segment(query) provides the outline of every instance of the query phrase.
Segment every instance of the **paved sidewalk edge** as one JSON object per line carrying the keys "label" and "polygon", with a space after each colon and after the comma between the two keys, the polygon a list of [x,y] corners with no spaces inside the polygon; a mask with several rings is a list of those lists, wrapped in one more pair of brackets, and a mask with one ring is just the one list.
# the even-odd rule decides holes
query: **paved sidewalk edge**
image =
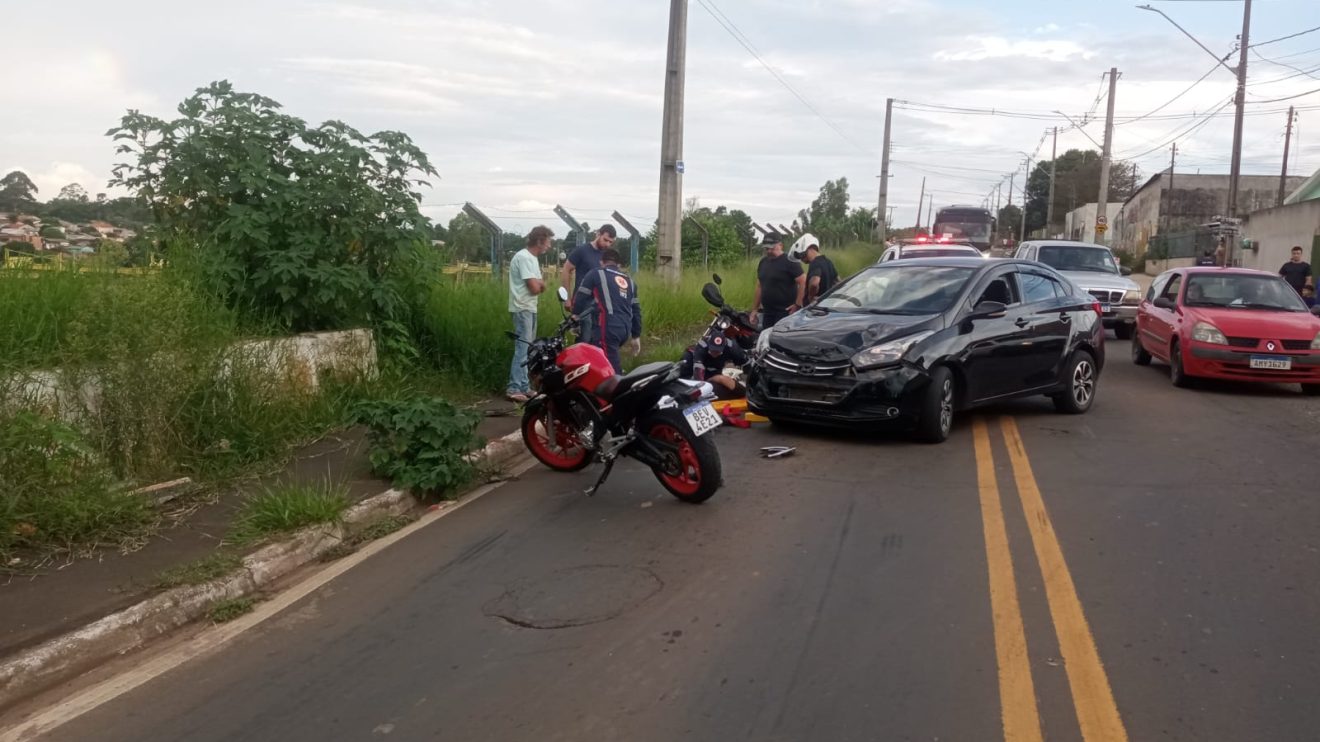
{"label": "paved sidewalk edge", "polygon": [[[0,661],[0,710],[75,677],[115,657],[141,648],[160,636],[202,618],[217,601],[241,597],[259,591],[276,580],[316,560],[350,536],[353,526],[379,517],[404,514],[416,507],[416,500],[403,490],[389,489],[346,510],[342,525],[309,527],[286,539],[269,545],[245,557],[241,568],[229,576],[204,584],[174,588]],[[469,461],[498,468],[522,452],[521,432],[515,432],[488,443],[482,450],[468,455]]]}

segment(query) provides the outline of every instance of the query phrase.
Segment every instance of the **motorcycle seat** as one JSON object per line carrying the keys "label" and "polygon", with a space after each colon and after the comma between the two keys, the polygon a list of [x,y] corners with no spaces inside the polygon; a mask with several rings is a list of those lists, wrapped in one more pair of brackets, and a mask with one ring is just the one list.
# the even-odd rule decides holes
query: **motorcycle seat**
{"label": "motorcycle seat", "polygon": [[596,394],[605,399],[612,399],[625,393],[638,381],[647,377],[668,372],[677,365],[671,362],[653,362],[645,364],[634,369],[626,375],[615,375],[602,382],[596,389]]}

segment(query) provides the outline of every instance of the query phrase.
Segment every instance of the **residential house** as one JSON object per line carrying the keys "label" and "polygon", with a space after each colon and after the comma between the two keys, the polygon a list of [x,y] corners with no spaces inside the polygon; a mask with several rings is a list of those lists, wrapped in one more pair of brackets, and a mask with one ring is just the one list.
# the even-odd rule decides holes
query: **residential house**
{"label": "residential house", "polygon": [[[1166,235],[1187,232],[1211,221],[1217,216],[1227,216],[1229,176],[1218,174],[1186,174],[1164,172],[1153,175],[1124,204],[1113,224],[1112,243],[1115,249],[1144,256],[1152,237],[1158,234]],[[1277,203],[1279,180],[1278,176],[1256,176],[1244,175],[1239,178],[1238,213],[1243,214],[1273,207]],[[1286,187],[1296,189],[1307,179],[1301,177],[1291,177]]]}
{"label": "residential house", "polygon": [[0,224],[0,245],[12,242],[26,243],[34,250],[43,250],[43,240],[39,233],[39,228],[21,221]]}

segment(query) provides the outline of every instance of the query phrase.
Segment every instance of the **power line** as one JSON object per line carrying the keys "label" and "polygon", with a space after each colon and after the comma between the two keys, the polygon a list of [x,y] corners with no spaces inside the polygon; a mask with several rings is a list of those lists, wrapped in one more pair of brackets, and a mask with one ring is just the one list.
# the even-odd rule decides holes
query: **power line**
{"label": "power line", "polygon": [[1207,114],[1198,122],[1182,127],[1183,131],[1176,133],[1170,132],[1171,136],[1160,144],[1138,154],[1127,154],[1119,155],[1120,159],[1131,160],[1136,160],[1157,151],[1161,151],[1173,143],[1189,136],[1205,126],[1214,118],[1214,114],[1222,110],[1234,102],[1235,95]]}
{"label": "power line", "polygon": [[1317,93],[1320,93],[1320,88],[1288,96],[1265,100],[1253,101],[1249,102],[1253,104],[1258,104],[1273,103],[1291,100],[1298,98],[1303,97]]}
{"label": "power line", "polygon": [[[1278,66],[1293,70],[1298,73],[1305,76],[1320,80],[1309,71],[1304,70],[1289,64],[1281,62],[1265,57],[1252,46],[1251,50],[1260,60]],[[1314,69],[1320,69],[1319,67]]]}
{"label": "power line", "polygon": [[1188,93],[1203,82],[1220,67],[1218,64],[1213,66],[1197,80],[1181,92],[1171,98],[1161,105],[1143,115],[1115,124],[1119,126],[1134,123],[1148,118],[1168,106]]}
{"label": "power line", "polygon": [[792,94],[812,113],[843,139],[864,154],[872,156],[872,150],[859,144],[822,113],[802,94],[795,89],[781,74],[765,61],[752,44],[731,19],[715,6],[714,0],[698,0],[698,2],[718,24],[754,58],[786,89]]}
{"label": "power line", "polygon": [[1320,31],[1320,26],[1312,28],[1281,37],[1262,42],[1251,44],[1250,47],[1258,47],[1267,45],[1297,37],[1318,31]]}

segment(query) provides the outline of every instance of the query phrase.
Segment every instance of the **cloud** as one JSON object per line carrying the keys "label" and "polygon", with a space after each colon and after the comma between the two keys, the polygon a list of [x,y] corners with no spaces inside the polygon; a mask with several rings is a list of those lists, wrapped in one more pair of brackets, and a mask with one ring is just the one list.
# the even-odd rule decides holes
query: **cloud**
{"label": "cloud", "polygon": [[935,53],[934,58],[942,61],[978,61],[1016,57],[1057,62],[1069,61],[1074,58],[1091,59],[1096,55],[1077,42],[1069,40],[1013,40],[996,36],[969,36],[965,38],[966,45],[959,48],[941,50]]}

